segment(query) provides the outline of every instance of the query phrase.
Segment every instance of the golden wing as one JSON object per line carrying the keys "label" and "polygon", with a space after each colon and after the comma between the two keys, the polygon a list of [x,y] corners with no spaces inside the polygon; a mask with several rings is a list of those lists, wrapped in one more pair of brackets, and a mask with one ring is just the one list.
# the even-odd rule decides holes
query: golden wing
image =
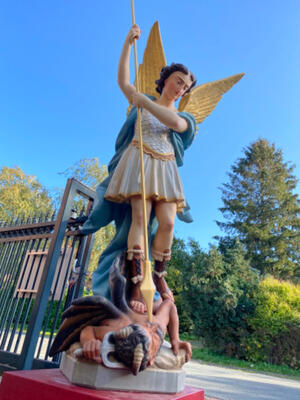
{"label": "golden wing", "polygon": [[182,98],[179,104],[178,111],[184,111],[189,112],[194,115],[196,120],[197,124],[201,123],[215,108],[217,104],[222,97],[222,95],[232,88],[232,86],[238,82],[244,75],[244,73],[240,73],[227,78],[207,83],[200,85],[195,88],[188,94]]}
{"label": "golden wing", "polygon": [[[152,27],[148,38],[146,47],[143,58],[143,62],[139,66],[139,72],[138,70],[140,92],[157,97],[158,97],[158,93],[155,89],[156,87],[155,80],[159,79],[162,67],[166,66],[166,60],[163,47],[162,42],[158,21],[156,21]],[[127,115],[131,108],[131,104],[127,111]],[[136,88],[136,78],[134,84]]]}

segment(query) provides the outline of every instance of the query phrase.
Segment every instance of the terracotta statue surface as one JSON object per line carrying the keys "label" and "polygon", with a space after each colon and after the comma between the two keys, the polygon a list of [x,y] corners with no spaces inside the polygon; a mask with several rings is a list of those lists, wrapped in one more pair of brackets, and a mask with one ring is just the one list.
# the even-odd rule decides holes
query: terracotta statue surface
{"label": "terracotta statue surface", "polygon": [[[88,360],[92,360],[98,363],[102,363],[101,354],[101,346],[105,339],[114,346],[114,358],[125,365],[135,374],[154,364],[156,356],[161,347],[165,336],[168,332],[173,353],[177,355],[180,350],[185,350],[185,361],[189,360],[192,356],[191,345],[187,342],[179,341],[179,326],[177,310],[174,302],[169,299],[164,300],[154,309],[153,322],[149,322],[147,316],[134,311],[129,307],[125,297],[126,280],[119,270],[124,261],[122,258],[118,258],[110,270],[110,282],[112,302],[101,296],[88,296],[74,300],[72,304],[63,314],[63,321],[48,355],[52,356],[59,352],[68,350],[72,344],[79,341],[83,351],[83,357]],[[164,363],[168,366],[169,354],[166,361],[158,360],[160,367]]]}
{"label": "terracotta statue surface", "polygon": [[[131,47],[141,34],[139,26],[134,24],[130,29],[125,39],[120,57],[118,71],[118,85],[130,104],[128,116],[116,140],[115,153],[108,167],[109,176],[97,187],[99,199],[88,219],[80,231],[84,234],[90,234],[114,220],[116,228],[116,235],[101,256],[98,267],[93,275],[93,293],[102,295],[109,298],[109,287],[108,282],[109,270],[115,258],[126,250],[130,273],[129,278],[132,284],[130,306],[135,312],[146,313],[146,307],[140,288],[144,277],[148,250],[154,261],[153,280],[157,290],[157,297],[174,301],[173,295],[166,282],[166,263],[170,260],[175,216],[185,222],[192,222],[178,169],[182,165],[185,152],[191,145],[195,137],[197,124],[201,123],[213,110],[224,93],[240,80],[243,74],[238,74],[231,77],[197,86],[195,77],[186,66],[174,63],[167,65],[162,44],[158,23],[155,23],[150,33],[142,63],[139,68],[139,85],[131,85],[129,68]],[[138,133],[142,130],[143,139],[142,152],[144,158],[145,180],[145,220],[143,221],[143,207],[141,194],[140,145]],[[148,224],[149,246],[145,245],[144,225]],[[141,110],[141,129],[139,128],[137,109]],[[175,102],[180,99],[178,109]]]}

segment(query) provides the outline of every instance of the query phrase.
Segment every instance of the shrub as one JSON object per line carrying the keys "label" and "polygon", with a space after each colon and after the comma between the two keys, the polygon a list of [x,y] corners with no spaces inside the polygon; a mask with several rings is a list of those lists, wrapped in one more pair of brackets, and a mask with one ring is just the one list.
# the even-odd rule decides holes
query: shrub
{"label": "shrub", "polygon": [[295,285],[288,282],[282,282],[271,277],[268,277],[260,282],[255,299],[255,312],[253,316],[248,319],[248,325],[251,331],[251,335],[243,339],[243,344],[246,359],[253,362],[262,361],[270,362],[276,364],[284,364],[296,369],[300,369],[300,285]]}

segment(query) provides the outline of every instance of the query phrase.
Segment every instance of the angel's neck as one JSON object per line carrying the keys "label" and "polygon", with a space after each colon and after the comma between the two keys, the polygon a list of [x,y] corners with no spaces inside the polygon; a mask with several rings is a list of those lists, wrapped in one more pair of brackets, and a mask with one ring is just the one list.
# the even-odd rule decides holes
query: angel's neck
{"label": "angel's neck", "polygon": [[173,111],[175,108],[175,103],[174,99],[171,99],[166,96],[167,95],[162,94],[156,101],[156,103],[164,107]]}

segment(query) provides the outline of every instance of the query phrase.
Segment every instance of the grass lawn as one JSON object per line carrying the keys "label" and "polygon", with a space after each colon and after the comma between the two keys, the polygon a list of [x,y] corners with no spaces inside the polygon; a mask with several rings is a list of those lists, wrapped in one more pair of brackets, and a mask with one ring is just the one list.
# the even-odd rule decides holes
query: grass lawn
{"label": "grass lawn", "polygon": [[276,365],[263,362],[255,363],[251,362],[228,357],[224,355],[220,355],[208,349],[203,347],[200,342],[196,340],[196,338],[191,336],[181,335],[181,340],[190,341],[192,345],[193,349],[193,353],[192,358],[195,360],[203,361],[204,363],[226,367],[238,369],[242,369],[246,370],[250,372],[258,372],[262,373],[275,375],[279,375],[286,378],[290,378],[300,380],[300,370],[296,370],[284,365]]}

